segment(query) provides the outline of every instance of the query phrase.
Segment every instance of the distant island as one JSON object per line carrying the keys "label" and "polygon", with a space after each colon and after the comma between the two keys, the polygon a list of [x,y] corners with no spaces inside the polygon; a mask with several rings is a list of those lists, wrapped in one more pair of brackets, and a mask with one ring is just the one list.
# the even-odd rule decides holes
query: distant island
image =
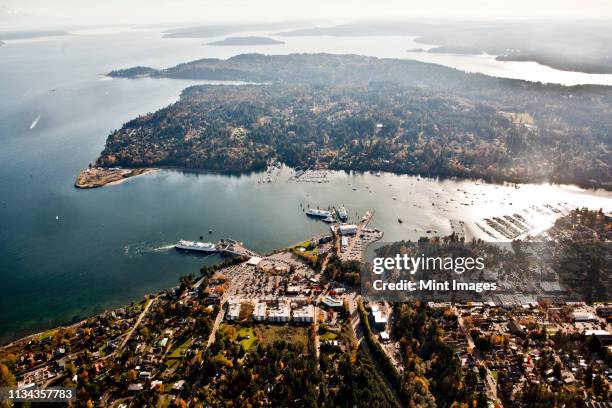
{"label": "distant island", "polygon": [[222,40],[207,43],[207,45],[220,46],[238,46],[261,45],[272,45],[283,44],[285,42],[266,37],[249,36],[245,37],[228,37]]}
{"label": "distant island", "polygon": [[70,35],[68,32],[59,30],[36,30],[34,31],[4,31],[0,32],[0,40],[18,40],[38,38],[56,36],[63,36]]}
{"label": "distant island", "polygon": [[210,85],[193,86],[183,91],[180,101],[156,112],[136,118],[110,134],[95,166],[106,168],[120,166],[126,168],[174,167],[227,172],[262,170],[269,159],[279,160],[291,166],[320,166],[341,170],[370,170],[444,177],[482,178],[489,181],[528,182],[551,182],[612,189],[612,144],[608,135],[612,133],[612,88],[597,86],[567,87],[488,77],[415,61],[366,57],[353,55],[299,54],[272,56],[246,53],[226,60],[203,59],[160,70],[142,67],[110,72],[109,76],[129,78],[143,76],[253,82],[261,85],[222,86]]}
{"label": "distant island", "polygon": [[299,24],[294,22],[272,22],[268,23],[253,23],[231,24],[215,24],[199,26],[185,27],[181,27],[167,30],[163,32],[163,38],[203,38],[216,37],[240,33],[290,29],[303,25],[303,23]]}
{"label": "distant island", "polygon": [[356,37],[365,36],[398,36],[415,37],[417,42],[438,46],[422,52],[466,54],[480,55],[484,52],[490,55],[496,55],[500,61],[531,61],[560,70],[600,74],[612,73],[612,33],[609,28],[609,22],[601,20],[562,22],[558,21],[534,20],[535,21],[492,22],[429,22],[413,21],[353,23],[324,27],[313,27],[275,33],[274,36],[321,36]]}

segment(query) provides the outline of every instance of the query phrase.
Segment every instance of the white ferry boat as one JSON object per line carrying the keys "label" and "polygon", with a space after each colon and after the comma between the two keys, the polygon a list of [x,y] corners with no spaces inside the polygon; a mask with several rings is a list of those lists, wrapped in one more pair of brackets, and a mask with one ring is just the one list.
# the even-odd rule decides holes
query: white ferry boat
{"label": "white ferry boat", "polygon": [[315,208],[310,208],[304,213],[308,216],[322,218],[327,218],[332,216],[331,212],[330,211],[314,209]]}
{"label": "white ferry boat", "polygon": [[206,242],[196,242],[192,241],[180,240],[175,246],[176,249],[188,251],[213,253],[217,251],[215,244]]}

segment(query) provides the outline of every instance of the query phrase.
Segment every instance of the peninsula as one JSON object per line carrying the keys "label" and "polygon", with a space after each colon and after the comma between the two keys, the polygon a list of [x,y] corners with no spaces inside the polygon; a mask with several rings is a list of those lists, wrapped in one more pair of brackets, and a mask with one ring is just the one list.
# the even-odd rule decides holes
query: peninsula
{"label": "peninsula", "polygon": [[75,182],[75,187],[83,189],[95,188],[114,183],[118,183],[127,179],[127,178],[137,176],[153,171],[153,169],[141,168],[130,169],[116,168],[108,168],[92,167],[84,170],[79,174]]}
{"label": "peninsula", "polygon": [[415,61],[376,58],[351,55],[309,54],[278,55],[244,54],[226,60],[204,59],[161,70],[142,67],[110,72],[111,77],[126,78],[146,76],[191,79],[228,80],[261,83],[241,85],[198,85],[184,90],[179,101],[158,111],[131,120],[109,135],[95,166],[134,168],[163,166],[226,172],[254,171],[264,168],[267,160],[274,158],[294,167],[320,166],[340,170],[368,170],[447,177],[480,178],[490,181],[531,182],[549,181],[586,187],[612,188],[611,142],[608,136],[612,131],[612,88],[596,86],[567,87],[488,77]]}

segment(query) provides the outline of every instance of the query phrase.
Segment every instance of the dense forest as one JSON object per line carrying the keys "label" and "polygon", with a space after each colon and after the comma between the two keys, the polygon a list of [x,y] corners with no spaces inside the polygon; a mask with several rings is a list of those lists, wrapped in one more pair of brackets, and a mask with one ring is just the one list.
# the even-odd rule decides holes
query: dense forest
{"label": "dense forest", "polygon": [[245,171],[261,169],[269,158],[276,158],[292,166],[318,166],[348,170],[380,170],[430,176],[480,178],[492,181],[572,183],[588,187],[612,188],[610,153],[612,141],[612,91],[605,87],[566,87],[492,78],[413,61],[319,54],[268,56],[249,54],[223,60],[205,59],[163,70],[140,67],[110,73],[117,77],[149,76],[250,81],[262,84],[194,86],[186,89],[177,103],[133,120],[109,135],[106,146],[97,163],[102,166],[169,166],[222,171]]}

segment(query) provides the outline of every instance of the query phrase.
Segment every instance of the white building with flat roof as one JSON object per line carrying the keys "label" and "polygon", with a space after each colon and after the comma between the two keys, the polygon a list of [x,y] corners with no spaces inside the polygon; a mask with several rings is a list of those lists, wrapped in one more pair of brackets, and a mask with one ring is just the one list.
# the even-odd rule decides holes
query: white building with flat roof
{"label": "white building with flat roof", "polygon": [[315,310],[313,305],[306,305],[299,308],[293,309],[293,321],[296,323],[313,323],[315,316]]}
{"label": "white building with flat roof", "polygon": [[330,296],[325,296],[322,301],[323,304],[328,307],[333,308],[338,308],[343,307],[343,303],[341,300],[333,298]]}
{"label": "white building with flat roof", "polygon": [[340,225],[338,228],[338,232],[342,235],[355,235],[357,231],[357,226],[353,224],[347,224],[345,225]]}
{"label": "white building with flat roof", "polygon": [[388,321],[387,317],[379,310],[377,310],[372,312],[372,316],[374,321],[374,327],[380,330],[384,330],[385,329],[388,322]]}
{"label": "white building with flat roof", "polygon": [[273,322],[289,322],[291,314],[291,309],[289,304],[284,302],[279,302],[276,307],[272,307],[268,309],[268,321]]}
{"label": "white building with flat roof", "polygon": [[582,322],[595,321],[598,319],[592,313],[588,312],[579,311],[575,311],[570,314],[570,318],[575,322]]}
{"label": "white building with flat roof", "polygon": [[262,302],[258,302],[255,306],[253,312],[253,319],[256,321],[264,321],[266,318],[267,307],[266,303]]}
{"label": "white building with flat roof", "polygon": [[295,295],[300,294],[302,290],[301,286],[297,285],[288,285],[286,289],[286,293],[289,295]]}
{"label": "white building with flat roof", "polygon": [[241,304],[237,302],[235,303],[228,303],[228,306],[226,315],[226,319],[229,321],[235,321],[239,319],[240,312],[241,308]]}
{"label": "white building with flat roof", "polygon": [[341,239],[341,250],[344,251],[348,248],[349,242],[347,237],[346,236],[342,236]]}
{"label": "white building with flat roof", "polygon": [[262,258],[260,257],[252,256],[247,262],[246,261],[247,265],[253,266],[257,266],[262,260]]}

